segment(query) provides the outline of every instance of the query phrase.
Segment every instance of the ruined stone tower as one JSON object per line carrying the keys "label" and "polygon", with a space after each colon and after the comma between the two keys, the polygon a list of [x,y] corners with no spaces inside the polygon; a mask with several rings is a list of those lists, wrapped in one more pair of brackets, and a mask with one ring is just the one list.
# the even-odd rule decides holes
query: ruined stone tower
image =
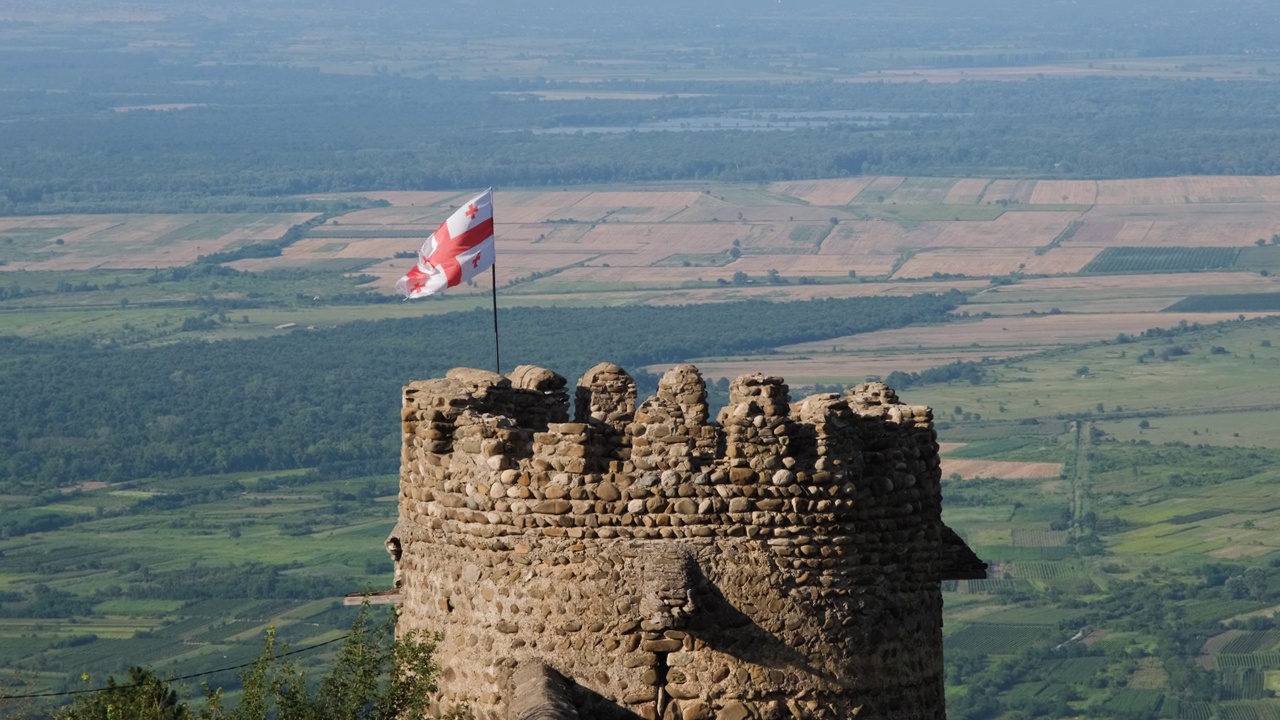
{"label": "ruined stone tower", "polygon": [[751,374],[731,383],[729,405],[711,423],[703,380],[692,365],[675,367],[662,378],[657,395],[637,405],[635,384],[623,369],[607,363],[592,368],[575,388],[573,421],[565,379],[546,369],[523,365],[507,376],[463,368],[404,388],[400,519],[389,540],[401,603],[400,632],[418,629],[440,634],[441,706],[467,705],[476,718],[660,718],[739,720],[750,718],[944,718],[940,580],[984,576],[986,568],[941,521],[938,448],[928,407],[901,405],[891,389],[876,383],[792,402],[781,379]]}

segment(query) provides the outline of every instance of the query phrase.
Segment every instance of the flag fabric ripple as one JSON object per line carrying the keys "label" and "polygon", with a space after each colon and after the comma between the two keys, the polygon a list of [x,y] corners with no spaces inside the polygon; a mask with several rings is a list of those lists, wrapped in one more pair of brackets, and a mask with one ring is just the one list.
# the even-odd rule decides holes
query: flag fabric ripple
{"label": "flag fabric ripple", "polygon": [[403,296],[410,299],[436,294],[470,280],[491,267],[495,261],[495,240],[492,201],[492,188],[474,198],[454,212],[424,243],[419,252],[418,261],[411,270],[397,281],[396,287]]}

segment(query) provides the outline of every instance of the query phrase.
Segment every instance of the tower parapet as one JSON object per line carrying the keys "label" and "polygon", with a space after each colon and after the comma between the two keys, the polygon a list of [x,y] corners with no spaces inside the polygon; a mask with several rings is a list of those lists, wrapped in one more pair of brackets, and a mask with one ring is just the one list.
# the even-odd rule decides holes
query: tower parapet
{"label": "tower parapet", "polygon": [[440,697],[445,704],[467,703],[479,718],[506,718],[513,672],[520,663],[543,662],[571,681],[581,716],[650,718],[847,717],[943,718],[940,579],[979,576],[983,567],[941,523],[938,448],[928,407],[901,405],[892,390],[878,383],[860,385],[843,394],[817,394],[792,403],[783,380],[755,373],[731,382],[729,403],[711,424],[705,385],[695,366],[681,365],[663,375],[656,395],[637,404],[635,382],[617,365],[602,363],[589,370],[576,387],[572,422],[566,380],[548,370],[523,365],[507,376],[459,368],[442,379],[411,383],[404,391],[400,520],[392,536],[403,603],[400,628],[442,632]]}

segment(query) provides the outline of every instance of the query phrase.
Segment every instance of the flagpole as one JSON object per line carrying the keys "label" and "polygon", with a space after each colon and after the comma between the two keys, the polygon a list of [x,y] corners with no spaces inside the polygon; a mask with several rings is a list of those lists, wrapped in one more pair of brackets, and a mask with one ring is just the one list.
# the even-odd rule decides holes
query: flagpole
{"label": "flagpole", "polygon": [[[495,255],[493,264],[491,266],[491,289],[493,322],[494,328],[495,352],[495,367],[497,374],[501,375],[499,332],[497,305],[497,296],[496,289],[497,285],[496,266],[496,217],[494,223],[494,245]],[[491,213],[493,208],[491,195]]]}
{"label": "flagpole", "polygon": [[492,307],[495,342],[495,362],[496,372],[501,375],[499,336],[497,305],[496,282],[496,259],[494,263],[491,267],[492,289]]}

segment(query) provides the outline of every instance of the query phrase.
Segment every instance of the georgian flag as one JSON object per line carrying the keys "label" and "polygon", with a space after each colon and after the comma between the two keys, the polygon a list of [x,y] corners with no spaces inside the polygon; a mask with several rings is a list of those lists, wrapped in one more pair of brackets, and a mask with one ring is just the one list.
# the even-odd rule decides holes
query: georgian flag
{"label": "georgian flag", "polygon": [[468,281],[491,267],[495,261],[495,239],[492,206],[492,189],[488,189],[454,212],[424,243],[419,252],[418,261],[410,271],[396,282],[396,287],[405,298],[412,299],[435,294]]}

